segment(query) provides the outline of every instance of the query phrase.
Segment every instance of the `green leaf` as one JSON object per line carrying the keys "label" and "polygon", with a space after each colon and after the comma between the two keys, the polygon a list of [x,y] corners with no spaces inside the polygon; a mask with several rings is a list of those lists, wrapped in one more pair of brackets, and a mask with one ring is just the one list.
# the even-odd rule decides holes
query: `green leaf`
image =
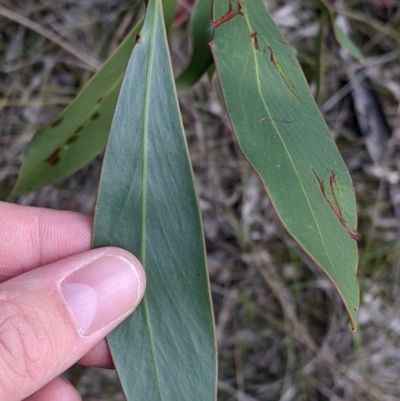
{"label": "green leaf", "polygon": [[356,278],[357,260],[356,227],[357,223],[355,197],[350,176],[310,92],[300,66],[287,42],[277,28],[261,0],[244,0],[238,1],[220,0],[214,2],[214,36],[212,49],[227,109],[233,128],[242,151],[264,184],[276,213],[289,233],[312,259],[325,271],[336,287],[344,302],[354,329],[356,324],[356,312],[358,308],[359,292]]}
{"label": "green leaf", "polygon": [[166,29],[169,30],[172,25],[176,10],[178,2],[178,0],[164,0],[162,1],[163,5],[164,17]]}
{"label": "green leaf", "polygon": [[147,288],[145,297],[137,311],[108,336],[112,356],[128,400],[174,401],[178,400],[211,401],[215,399],[216,379],[216,357],[213,320],[207,271],[202,227],[190,163],[178,106],[164,27],[160,0],[150,0],[143,28],[128,65],[117,104],[104,161],[94,223],[94,246],[117,246],[128,250],[137,255],[145,267],[147,278]]}
{"label": "green leaf", "polygon": [[10,196],[15,197],[53,183],[74,173],[88,163],[105,148],[106,143],[117,98],[123,74],[137,35],[141,25],[137,25],[129,34],[113,55],[108,60],[77,97],[57,118],[36,132],[27,149],[17,182]]}
{"label": "green leaf", "polygon": [[193,8],[191,16],[192,50],[191,58],[189,62],[176,78],[176,87],[179,92],[187,90],[197,83],[202,76],[208,69],[212,63],[212,55],[208,45],[212,38],[212,32],[211,15],[212,7],[211,0],[197,0]]}
{"label": "green leaf", "polygon": [[[10,195],[9,199],[40,188],[46,185],[54,183],[74,173],[87,164],[104,149],[107,139],[124,71],[142,23],[140,20],[116,50],[75,99],[58,117],[42,128],[38,130],[29,144],[26,152],[16,185]],[[171,25],[175,11],[177,0],[164,0],[165,15]]]}
{"label": "green leaf", "polygon": [[0,201],[6,201],[9,196],[11,192],[11,189],[9,188],[5,189],[1,189],[0,192]]}
{"label": "green leaf", "polygon": [[364,58],[363,54],[350,38],[347,35],[337,23],[336,25],[336,21],[333,26],[334,28],[335,35],[340,45],[349,53],[359,61],[362,61]]}
{"label": "green leaf", "polygon": [[327,23],[326,22],[326,16],[323,14],[320,19],[320,28],[319,33],[317,38],[315,60],[315,75],[316,87],[315,100],[318,105],[320,105],[323,92],[325,71],[325,47],[326,27]]}
{"label": "green leaf", "polygon": [[315,0],[321,10],[325,15],[328,19],[333,29],[336,39],[342,48],[343,48],[354,57],[361,62],[364,58],[362,53],[359,49],[354,43],[339,26],[335,22],[334,14],[330,6],[326,0]]}

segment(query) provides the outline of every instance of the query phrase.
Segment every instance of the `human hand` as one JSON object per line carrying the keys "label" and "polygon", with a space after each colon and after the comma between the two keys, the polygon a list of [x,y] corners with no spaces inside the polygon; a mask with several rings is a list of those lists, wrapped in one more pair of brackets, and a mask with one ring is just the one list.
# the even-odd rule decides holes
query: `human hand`
{"label": "human hand", "polygon": [[103,248],[90,250],[92,219],[78,213],[19,206],[0,202],[0,401],[77,401],[81,399],[77,391],[59,375],[76,362],[89,366],[112,367],[112,360],[104,337],[134,310],[142,299],[146,282],[144,272],[138,260],[128,252],[117,248]]}

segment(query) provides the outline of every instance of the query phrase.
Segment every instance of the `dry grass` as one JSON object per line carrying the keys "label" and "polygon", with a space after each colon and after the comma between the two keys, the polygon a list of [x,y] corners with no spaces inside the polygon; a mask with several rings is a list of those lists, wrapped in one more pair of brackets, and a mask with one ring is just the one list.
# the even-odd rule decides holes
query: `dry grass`
{"label": "dry grass", "polygon": [[[400,400],[400,320],[398,310],[400,305],[399,226],[387,188],[387,175],[374,169],[362,138],[358,133],[347,82],[347,71],[360,69],[359,63],[343,64],[333,37],[328,35],[325,59],[326,71],[321,107],[352,175],[358,199],[360,222],[360,256],[359,279],[362,293],[358,332],[352,335],[341,303],[331,284],[301,252],[281,228],[257,178],[243,159],[234,141],[217,90],[210,91],[207,79],[181,97],[181,106],[193,163],[204,223],[216,319],[219,354],[219,400],[258,401],[370,400],[385,401]],[[1,0],[1,6],[16,13],[19,21],[12,21],[0,11],[0,143],[1,149],[0,178],[12,181],[17,173],[25,146],[38,126],[54,117],[76,94],[92,73],[95,63],[105,59],[126,32],[136,15],[131,1],[101,0],[71,0],[59,3],[48,0]],[[378,0],[346,2],[343,13],[350,18],[355,38],[365,53],[369,76],[379,92],[393,135],[385,165],[390,167],[392,176],[398,177],[396,150],[400,145],[399,85],[400,11],[397,7],[387,11]],[[267,1],[276,20],[295,49],[314,91],[315,43],[320,21],[314,1]],[[58,184],[19,198],[18,203],[75,210],[92,214],[101,161],[99,157],[82,171]],[[114,373],[96,370],[75,371],[69,374],[86,400],[120,400]],[[172,47],[176,64],[182,66],[187,54],[186,36],[179,31],[173,35]],[[58,42],[28,27],[25,19],[40,26],[70,46],[69,51]]]}

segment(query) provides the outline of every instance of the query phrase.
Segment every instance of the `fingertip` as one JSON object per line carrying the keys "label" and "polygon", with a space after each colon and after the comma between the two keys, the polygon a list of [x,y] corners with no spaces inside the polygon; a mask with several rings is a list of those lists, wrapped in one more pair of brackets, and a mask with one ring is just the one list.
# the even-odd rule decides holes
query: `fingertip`
{"label": "fingertip", "polygon": [[100,256],[75,270],[61,283],[60,289],[67,308],[79,334],[83,336],[89,336],[100,330],[106,329],[111,330],[110,324],[116,325],[136,309],[144,294],[146,280],[143,268],[138,260],[131,254],[121,249],[115,248],[99,248],[88,252],[86,256]]}
{"label": "fingertip", "polygon": [[65,379],[61,377],[57,377],[50,382],[39,390],[25,399],[24,401],[63,401],[82,401],[81,397],[77,390],[72,386],[72,384]]}
{"label": "fingertip", "polygon": [[0,385],[0,400],[11,391],[18,391],[19,399],[24,399],[28,395],[37,390],[54,377],[59,375],[88,352],[123,320],[133,312],[143,296],[145,281],[144,271],[138,260],[128,252],[117,248],[97,248],[38,268],[0,284],[0,299],[5,299],[0,310],[0,321],[7,322],[11,319],[18,322],[18,328],[22,338],[14,335],[15,327],[11,324],[0,326],[2,337],[7,339],[7,345],[18,358],[12,358],[7,354],[0,353],[0,377],[7,378],[4,383],[15,383],[28,372],[36,372],[31,381],[24,381],[21,386],[7,388]]}
{"label": "fingertip", "polygon": [[92,224],[92,217],[80,213],[25,206],[1,202],[0,207],[0,250],[2,256],[0,262],[0,282],[6,280],[33,269],[90,249],[91,245]]}
{"label": "fingertip", "polygon": [[105,339],[103,339],[93,348],[84,356],[80,359],[77,363],[84,366],[88,366],[100,368],[110,369],[114,368],[114,364],[110,353],[108,345]]}

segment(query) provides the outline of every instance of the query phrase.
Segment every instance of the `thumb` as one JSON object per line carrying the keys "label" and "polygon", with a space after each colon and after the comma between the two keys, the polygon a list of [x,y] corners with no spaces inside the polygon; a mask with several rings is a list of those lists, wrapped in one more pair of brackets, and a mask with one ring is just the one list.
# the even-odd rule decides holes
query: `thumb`
{"label": "thumb", "polygon": [[83,356],[135,309],[143,296],[145,285],[145,277],[143,269],[137,259],[128,252],[115,248],[101,248],[82,253],[23,274],[0,284],[0,401],[21,400],[32,394],[59,375]]}

